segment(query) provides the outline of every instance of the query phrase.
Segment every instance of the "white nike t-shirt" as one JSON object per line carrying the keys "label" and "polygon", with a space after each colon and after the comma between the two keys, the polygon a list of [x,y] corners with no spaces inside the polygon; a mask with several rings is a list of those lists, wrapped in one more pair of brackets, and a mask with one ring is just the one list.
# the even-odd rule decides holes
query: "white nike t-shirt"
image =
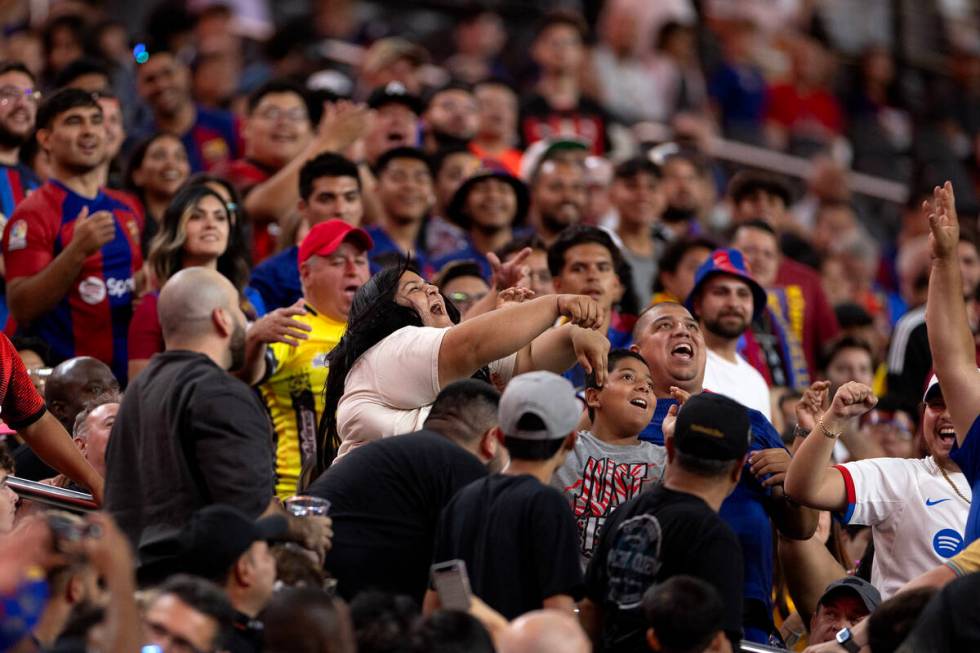
{"label": "white nike t-shirt", "polygon": [[[931,456],[923,459],[879,458],[846,463],[835,467],[842,473],[847,490],[848,508],[842,518],[844,524],[871,525],[875,548],[871,581],[886,600],[908,581],[945,562],[964,548],[964,533],[970,505],[956,494]],[[971,489],[962,473],[948,473],[951,481],[968,500],[972,498]]]}
{"label": "white nike t-shirt", "polygon": [[709,349],[707,355],[703,386],[712,392],[725,395],[747,407],[759,411],[771,422],[770,396],[769,388],[763,376],[741,356],[736,353],[736,363],[731,363]]}

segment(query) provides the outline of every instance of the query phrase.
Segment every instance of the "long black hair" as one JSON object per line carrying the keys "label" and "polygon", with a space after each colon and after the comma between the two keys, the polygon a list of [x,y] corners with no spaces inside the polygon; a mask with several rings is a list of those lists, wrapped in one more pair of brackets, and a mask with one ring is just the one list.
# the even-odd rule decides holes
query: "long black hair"
{"label": "long black hair", "polygon": [[[349,313],[346,332],[337,345],[327,356],[329,373],[324,391],[325,405],[318,429],[316,470],[309,480],[313,480],[328,467],[335,457],[340,441],[337,425],[336,411],[344,392],[347,374],[362,354],[391,334],[406,326],[424,326],[422,318],[414,308],[400,305],[395,301],[401,277],[406,271],[419,272],[411,260],[405,260],[398,265],[385,268],[373,275],[371,279],[357,290]],[[461,316],[459,310],[449,298],[443,297],[447,313],[453,324],[459,324]]]}

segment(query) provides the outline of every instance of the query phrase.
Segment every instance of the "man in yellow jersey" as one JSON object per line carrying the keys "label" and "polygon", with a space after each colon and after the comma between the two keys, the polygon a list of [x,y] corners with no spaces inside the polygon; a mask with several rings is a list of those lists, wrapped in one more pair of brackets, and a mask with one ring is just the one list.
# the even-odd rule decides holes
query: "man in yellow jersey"
{"label": "man in yellow jersey", "polygon": [[264,401],[270,413],[277,438],[276,449],[277,495],[282,498],[295,494],[302,463],[315,454],[317,424],[323,409],[323,391],[328,371],[325,358],[343,336],[350,307],[357,289],[370,278],[367,253],[373,245],[370,235],[337,218],[314,225],[299,247],[298,260],[303,297],[295,306],[284,310],[292,320],[306,326],[306,337],[288,338],[295,343],[275,342],[266,348],[257,383]]}

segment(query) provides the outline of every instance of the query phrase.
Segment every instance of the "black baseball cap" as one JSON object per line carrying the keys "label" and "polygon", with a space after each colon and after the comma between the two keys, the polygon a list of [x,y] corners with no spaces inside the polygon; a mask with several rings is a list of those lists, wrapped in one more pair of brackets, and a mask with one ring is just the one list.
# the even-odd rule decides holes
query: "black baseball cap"
{"label": "black baseball cap", "polygon": [[687,400],[679,411],[675,427],[674,442],[677,449],[683,453],[702,459],[725,461],[741,459],[746,453],[751,439],[750,422],[747,409],[739,403],[723,395],[705,392],[694,396]]}
{"label": "black baseball cap", "polygon": [[270,541],[281,540],[287,535],[288,523],[284,516],[276,515],[254,520],[238,509],[228,505],[212,504],[193,513],[187,523],[179,530],[167,532],[149,542],[143,542],[139,548],[140,565],[138,571],[138,578],[141,585],[152,585],[175,573],[184,572],[210,579],[222,579],[242,555],[257,541]]}
{"label": "black baseball cap", "polygon": [[407,107],[417,115],[421,114],[423,107],[421,99],[417,96],[409,92],[404,85],[398,82],[389,82],[388,84],[375,88],[368,97],[367,103],[370,108],[375,109],[391,104],[401,104]]}
{"label": "black baseball cap", "polygon": [[854,576],[847,576],[831,583],[818,601],[818,605],[822,605],[833,596],[845,593],[850,593],[857,596],[862,602],[870,613],[874,612],[881,603],[882,599],[879,590],[862,578]]}

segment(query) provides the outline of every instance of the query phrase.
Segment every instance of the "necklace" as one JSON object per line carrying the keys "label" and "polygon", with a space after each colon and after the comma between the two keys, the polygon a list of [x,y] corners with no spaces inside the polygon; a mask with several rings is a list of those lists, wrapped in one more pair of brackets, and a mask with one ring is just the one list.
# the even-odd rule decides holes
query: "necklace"
{"label": "necklace", "polygon": [[953,483],[948,474],[941,464],[937,461],[933,460],[935,461],[942,475],[946,481],[952,488],[956,494],[958,496],[969,505],[971,504],[971,500],[966,498],[960,491],[958,487]]}

